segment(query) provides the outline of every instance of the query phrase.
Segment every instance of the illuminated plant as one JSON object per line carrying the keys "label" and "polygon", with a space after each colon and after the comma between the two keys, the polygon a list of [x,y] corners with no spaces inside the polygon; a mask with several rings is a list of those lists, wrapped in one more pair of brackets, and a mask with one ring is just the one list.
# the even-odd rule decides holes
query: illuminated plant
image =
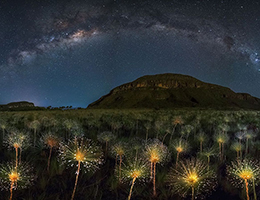
{"label": "illuminated plant", "polygon": [[[137,180],[141,181],[145,181],[146,178],[149,177],[148,163],[142,159],[135,159],[134,161],[130,161],[128,160],[126,164],[123,164],[122,171],[122,181],[126,181],[130,179],[131,181],[131,186],[128,198],[128,200],[130,200],[134,185]],[[118,174],[117,172],[116,174]]]}
{"label": "illuminated plant", "polygon": [[240,131],[243,132],[247,130],[247,126],[243,124],[239,124],[238,122],[237,126]]}
{"label": "illuminated plant", "polygon": [[134,139],[133,137],[129,143],[129,147],[130,146],[133,153],[133,156],[136,156],[133,158],[137,159],[138,155],[140,149],[143,148],[143,144],[144,142],[138,137],[134,137]]}
{"label": "illuminated plant", "polygon": [[147,142],[148,138],[149,131],[151,128],[151,123],[152,122],[148,121],[144,123],[144,126],[146,130],[146,135],[145,142]]}
{"label": "illuminated plant", "polygon": [[6,127],[7,129],[7,124],[6,119],[5,121],[2,117],[0,120],[0,127],[2,130],[2,143],[4,141],[5,137],[4,138]]}
{"label": "illuminated plant", "polygon": [[147,142],[147,143],[145,146],[145,155],[146,159],[150,162],[151,167],[150,172],[151,178],[153,178],[153,195],[156,196],[156,187],[155,183],[156,173],[156,164],[158,163],[162,164],[167,161],[169,153],[168,154],[168,149],[162,142],[157,139],[155,139]]}
{"label": "illuminated plant", "polygon": [[231,116],[226,115],[223,117],[223,121],[227,124],[232,121],[232,120]]}
{"label": "illuminated plant", "polygon": [[246,139],[246,146],[245,153],[248,154],[249,152],[249,144],[248,146],[249,142],[249,139],[250,141],[253,137],[257,136],[251,131],[246,131],[244,136]]}
{"label": "illuminated plant", "polygon": [[33,140],[34,148],[36,144],[36,140],[37,130],[38,130],[40,126],[40,122],[37,120],[35,120],[29,123],[29,128],[32,129],[33,129],[34,133],[34,138],[33,136],[34,139]]}
{"label": "illuminated plant", "polygon": [[105,155],[107,155],[108,143],[116,138],[116,137],[112,132],[106,131],[104,132],[103,132],[97,135],[97,138],[100,142],[105,143]]}
{"label": "illuminated plant", "polygon": [[242,143],[240,142],[244,139],[245,133],[244,131],[240,131],[235,133],[235,137],[238,138],[239,142]]}
{"label": "illuminated plant", "polygon": [[39,120],[39,121],[46,132],[47,128],[49,132],[50,131],[51,123],[52,125],[51,120],[53,120],[46,116],[41,116]]}
{"label": "illuminated plant", "polygon": [[155,125],[156,135],[157,140],[158,139],[160,134],[162,133],[164,127],[164,123],[166,123],[161,119],[156,121],[155,120],[154,127]]}
{"label": "illuminated plant", "polygon": [[218,128],[219,132],[223,133],[223,134],[227,133],[230,129],[229,125],[226,124],[226,122],[224,123],[222,123],[218,125]]}
{"label": "illuminated plant", "polygon": [[78,124],[74,121],[70,119],[66,119],[63,123],[63,125],[66,129],[66,133],[65,137],[66,139],[70,138],[71,130],[74,128],[72,127],[77,127]]}
{"label": "illuminated plant", "polygon": [[[235,137],[238,138],[240,144],[242,145],[242,140],[244,139],[245,133],[244,131],[240,131],[235,133]],[[242,148],[239,153],[240,158],[242,155]]]}
{"label": "illuminated plant", "polygon": [[165,135],[163,137],[162,142],[163,144],[166,137],[170,132],[171,134],[171,131],[169,127],[165,129]]}
{"label": "illuminated plant", "polygon": [[222,132],[224,133],[219,133],[215,135],[215,139],[219,145],[219,155],[220,161],[223,161],[224,153],[224,144],[228,142],[229,138],[227,134],[227,133]]}
{"label": "illuminated plant", "polygon": [[84,131],[82,127],[78,124],[76,122],[75,127],[74,125],[70,131],[71,133],[71,138],[74,138],[74,140],[77,140],[77,138],[81,138],[84,137]]}
{"label": "illuminated plant", "polygon": [[59,147],[61,160],[66,164],[72,167],[77,165],[76,178],[74,188],[72,195],[71,200],[75,199],[74,198],[75,193],[78,180],[79,173],[82,165],[86,170],[90,170],[94,171],[98,169],[98,165],[102,164],[103,160],[102,159],[103,154],[102,153],[100,147],[99,147],[89,139],[80,138],[76,140],[70,140],[68,144],[60,143],[60,149]]}
{"label": "illuminated plant", "polygon": [[259,163],[255,161],[245,159],[245,160],[235,162],[231,162],[231,165],[227,166],[228,177],[232,185],[233,185],[236,187],[245,187],[246,195],[247,200],[249,200],[249,186],[253,186],[254,198],[256,200],[257,198],[255,189],[255,185],[258,180],[259,182],[260,168]]}
{"label": "illuminated plant", "polygon": [[58,137],[58,136],[55,135],[49,132],[50,133],[45,134],[42,138],[43,142],[50,150],[48,159],[47,170],[49,173],[50,162],[53,148],[57,148],[59,146],[60,140]]}
{"label": "illuminated plant", "polygon": [[127,147],[126,143],[125,143],[121,141],[118,142],[112,146],[111,150],[112,154],[116,156],[116,166],[115,166],[117,169],[117,162],[119,156],[119,163],[118,180],[121,181],[121,173],[122,161],[123,157],[126,153],[127,149]]}
{"label": "illuminated plant", "polygon": [[175,116],[173,119],[172,123],[173,127],[171,134],[170,140],[170,144],[172,139],[172,138],[174,134],[175,130],[177,126],[177,125],[181,125],[185,123],[184,122],[181,116]]}
{"label": "illuminated plant", "polygon": [[177,168],[173,167],[171,169],[168,175],[167,181],[173,193],[178,193],[180,196],[185,197],[191,192],[191,199],[193,200],[199,196],[204,197],[202,196],[207,194],[211,191],[215,189],[217,182],[215,173],[211,170],[207,170],[207,164],[202,161],[194,159],[188,159],[180,162]]}
{"label": "illuminated plant", "polygon": [[204,143],[207,139],[207,137],[205,133],[203,132],[199,132],[199,134],[197,136],[197,140],[199,141],[200,145],[200,154],[202,151],[203,145],[203,141]]}
{"label": "illuminated plant", "polygon": [[24,131],[18,133],[18,137],[20,141],[20,149],[19,147],[20,151],[19,160],[19,165],[21,162],[22,150],[26,148],[30,145],[30,144],[29,140],[30,141],[28,133],[27,133]]}
{"label": "illuminated plant", "polygon": [[10,196],[9,200],[12,200],[13,193],[13,189],[23,189],[31,185],[32,184],[35,177],[32,172],[32,168],[26,163],[23,163],[16,167],[16,164],[12,163],[7,163],[5,164],[1,164],[0,169],[0,180],[1,186],[2,188],[10,191]]}
{"label": "illuminated plant", "polygon": [[194,127],[192,125],[187,125],[183,127],[182,126],[181,133],[181,140],[185,135],[187,140],[187,138],[188,138],[190,133],[192,132],[190,131],[194,130]]}
{"label": "illuminated plant", "polygon": [[11,133],[8,134],[7,139],[7,143],[10,148],[14,148],[15,149],[16,159],[16,168],[18,165],[18,151],[20,148],[20,164],[21,162],[21,158],[22,148],[28,144],[29,143],[27,143],[29,139],[28,140],[28,135],[22,132],[18,132],[17,130],[12,130]]}
{"label": "illuminated plant", "polygon": [[200,154],[203,156],[207,157],[207,167],[209,171],[210,157],[215,156],[216,156],[217,152],[216,154],[216,149],[213,147],[208,148],[204,149],[204,151]]}
{"label": "illuminated plant", "polygon": [[5,131],[7,127],[7,122],[5,120],[1,119],[0,122],[0,128],[2,129],[3,137],[4,135]]}
{"label": "illuminated plant", "polygon": [[188,149],[188,145],[187,141],[182,139],[179,139],[175,141],[174,142],[172,145],[172,146],[177,153],[176,158],[176,166],[177,166],[179,158],[179,155],[182,153],[186,152]]}
{"label": "illuminated plant", "polygon": [[111,122],[111,127],[113,131],[111,131],[118,135],[119,130],[122,126],[122,125],[121,121],[117,120]]}
{"label": "illuminated plant", "polygon": [[235,151],[236,151],[237,157],[237,159],[242,158],[242,150],[244,146],[239,142],[235,142],[231,145],[231,149]]}

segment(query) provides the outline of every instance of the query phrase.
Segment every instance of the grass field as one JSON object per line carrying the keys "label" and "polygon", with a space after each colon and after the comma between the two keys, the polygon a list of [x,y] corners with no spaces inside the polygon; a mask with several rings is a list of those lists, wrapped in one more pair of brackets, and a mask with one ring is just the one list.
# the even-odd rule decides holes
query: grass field
{"label": "grass field", "polygon": [[[247,110],[231,111],[189,109],[167,110],[117,110],[82,109],[78,110],[60,110],[5,112],[0,113],[1,143],[1,156],[0,181],[2,190],[0,199],[9,199],[12,192],[12,199],[34,199],[55,200],[71,199],[75,189],[74,199],[149,199],[235,199],[256,199],[260,194],[259,179],[260,170],[258,160],[260,148],[260,137],[258,128],[260,124],[260,112]],[[182,170],[190,172],[184,176]],[[189,170],[192,164],[194,171]],[[13,176],[16,172],[18,177]],[[13,175],[9,176],[12,170]]]}

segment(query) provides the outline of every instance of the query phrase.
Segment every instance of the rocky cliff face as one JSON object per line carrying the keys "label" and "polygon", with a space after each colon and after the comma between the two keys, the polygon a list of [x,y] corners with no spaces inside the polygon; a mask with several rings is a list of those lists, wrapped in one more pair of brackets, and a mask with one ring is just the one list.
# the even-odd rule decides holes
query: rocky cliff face
{"label": "rocky cliff face", "polygon": [[116,92],[124,90],[135,89],[149,89],[153,90],[160,89],[166,89],[187,88],[213,88],[216,86],[215,85],[202,82],[190,76],[188,76],[177,74],[161,74],[163,75],[159,75],[145,76],[140,78],[130,83],[124,84],[115,88],[115,89],[111,90],[116,93]]}
{"label": "rocky cliff face", "polygon": [[243,93],[236,93],[228,88],[203,82],[190,76],[175,74],[160,74],[158,75],[144,76],[132,82],[124,84],[115,88],[107,95],[102,97],[95,102],[89,105],[89,108],[167,108],[190,107],[195,107],[216,108],[223,109],[228,108],[260,109],[260,99],[251,96],[251,95]]}

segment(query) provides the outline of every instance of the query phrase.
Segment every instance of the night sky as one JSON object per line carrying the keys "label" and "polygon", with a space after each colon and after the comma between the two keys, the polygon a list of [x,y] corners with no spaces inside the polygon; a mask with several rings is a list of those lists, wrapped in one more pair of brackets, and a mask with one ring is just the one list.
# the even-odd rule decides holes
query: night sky
{"label": "night sky", "polygon": [[0,105],[16,101],[28,101],[33,102],[38,106],[63,106],[84,107],[106,94],[116,86],[132,81],[144,75],[163,73],[178,73],[190,75],[203,81],[228,87],[237,92],[245,92],[260,98],[260,0],[203,0],[199,1],[191,0],[145,1],[103,0],[79,1],[67,0],[59,1],[49,0],[15,0],[1,0],[0,5]]}

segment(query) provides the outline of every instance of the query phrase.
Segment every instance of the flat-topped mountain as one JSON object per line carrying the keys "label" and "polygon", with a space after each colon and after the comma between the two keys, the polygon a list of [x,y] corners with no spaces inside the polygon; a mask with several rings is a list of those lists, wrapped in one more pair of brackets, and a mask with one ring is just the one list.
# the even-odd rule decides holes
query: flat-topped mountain
{"label": "flat-topped mountain", "polygon": [[152,108],[159,109],[192,107],[205,108],[228,109],[260,109],[260,99],[257,98],[245,93],[237,93],[226,87],[203,82],[190,76],[178,74],[160,74],[158,75],[150,75],[139,78],[132,82],[121,85],[110,91],[110,93],[102,97],[88,106],[88,108],[127,108]]}
{"label": "flat-topped mountain", "polygon": [[38,110],[41,108],[39,107],[35,107],[34,103],[29,102],[25,101],[21,101],[19,102],[12,102],[7,104],[1,105],[0,106],[0,111],[11,111],[28,110]]}

